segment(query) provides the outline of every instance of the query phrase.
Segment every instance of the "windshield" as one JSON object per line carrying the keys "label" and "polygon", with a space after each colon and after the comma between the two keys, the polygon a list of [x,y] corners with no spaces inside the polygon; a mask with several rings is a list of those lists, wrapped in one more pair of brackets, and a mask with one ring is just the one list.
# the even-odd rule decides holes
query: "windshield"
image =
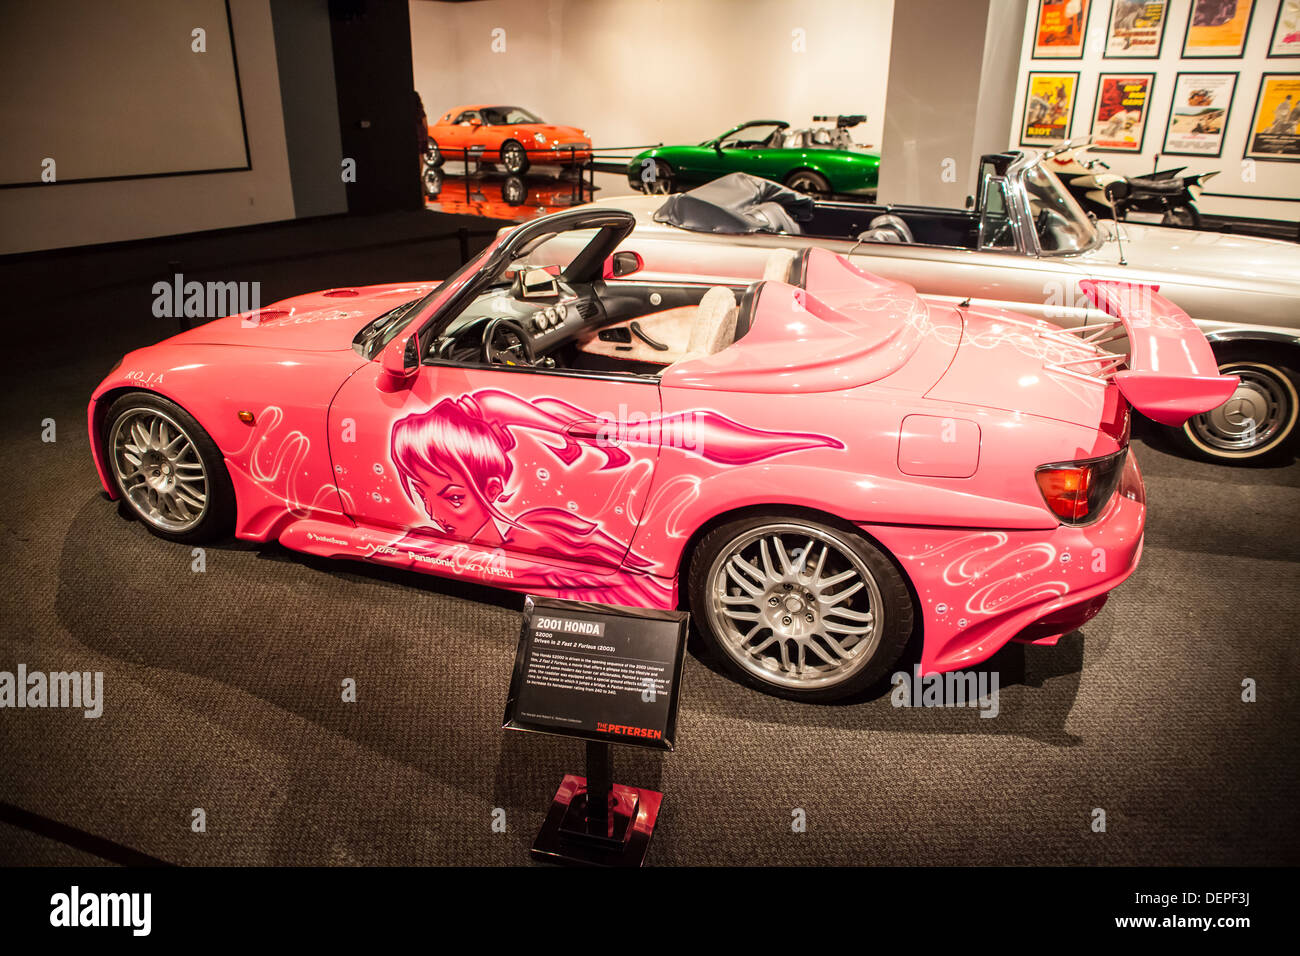
{"label": "windshield", "polygon": [[783,128],[778,123],[751,125],[729,132],[717,141],[718,148],[755,148],[765,146],[775,133]]}
{"label": "windshield", "polygon": [[1050,255],[1068,254],[1083,251],[1093,246],[1097,240],[1097,232],[1092,222],[1065,189],[1055,175],[1040,164],[1035,164],[1025,170],[1023,180],[1030,211],[1041,252]]}
{"label": "windshield", "polygon": [[484,124],[489,126],[527,124],[539,124],[544,123],[541,119],[527,110],[517,107],[487,107],[480,111]]}

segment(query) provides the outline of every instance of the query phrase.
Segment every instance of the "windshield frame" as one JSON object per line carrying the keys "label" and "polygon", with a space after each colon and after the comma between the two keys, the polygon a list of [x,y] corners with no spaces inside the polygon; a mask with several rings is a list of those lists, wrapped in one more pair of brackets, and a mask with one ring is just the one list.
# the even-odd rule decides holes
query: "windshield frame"
{"label": "windshield frame", "polygon": [[[1095,221],[1086,214],[1058,177],[1042,163],[1048,153],[1022,153],[1007,169],[1006,178],[1012,186],[1012,200],[1017,207],[1017,226],[1024,248],[1032,250],[1037,257],[1052,258],[1080,255],[1094,250],[1105,242],[1105,238]],[[1045,176],[1063,201],[1062,205],[1070,214],[1070,218],[1088,238],[1087,242],[1076,249],[1047,250],[1043,249],[1036,230],[1028,195],[1027,176],[1032,173],[1040,173]]]}
{"label": "windshield frame", "polygon": [[[480,107],[478,111],[484,126],[509,126],[532,125],[546,125],[544,120],[523,107],[511,106],[496,106]],[[515,109],[531,119],[523,121],[504,121],[504,114]],[[489,122],[489,112],[495,112],[503,114],[503,122]]]}

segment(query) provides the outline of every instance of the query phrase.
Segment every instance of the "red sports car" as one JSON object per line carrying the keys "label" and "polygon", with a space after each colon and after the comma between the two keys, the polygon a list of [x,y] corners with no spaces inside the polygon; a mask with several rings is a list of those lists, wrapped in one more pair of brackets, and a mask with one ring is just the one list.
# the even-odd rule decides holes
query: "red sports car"
{"label": "red sports car", "polygon": [[532,164],[570,166],[587,162],[591,157],[591,142],[585,131],[572,127],[548,124],[526,109],[514,106],[473,105],[453,108],[430,125],[426,161],[431,166],[440,166],[446,159],[459,160],[481,148],[482,161],[501,164],[511,174],[522,175]]}

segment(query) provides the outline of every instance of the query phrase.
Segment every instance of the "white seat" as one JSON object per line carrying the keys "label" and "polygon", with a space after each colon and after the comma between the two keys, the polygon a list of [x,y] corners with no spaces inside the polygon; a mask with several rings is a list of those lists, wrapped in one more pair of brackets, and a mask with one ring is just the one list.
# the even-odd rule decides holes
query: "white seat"
{"label": "white seat", "polygon": [[[603,340],[595,333],[579,342],[578,347],[586,353],[626,361],[668,365],[680,361],[689,354],[694,357],[715,352],[729,345],[734,338],[738,311],[734,293],[724,285],[708,289],[698,306],[687,306],[664,310],[615,324],[607,328],[628,327],[630,342],[622,343]],[[629,329],[634,321],[645,334],[667,348],[662,350],[651,347]]]}
{"label": "white seat", "polygon": [[724,286],[710,288],[700,302],[687,346],[686,354],[678,361],[713,354],[727,347],[734,341],[738,314],[738,309],[734,294]]}
{"label": "white seat", "polygon": [[772,251],[766,261],[762,279],[766,281],[777,281],[789,283],[796,256],[793,250],[785,248],[780,248]]}

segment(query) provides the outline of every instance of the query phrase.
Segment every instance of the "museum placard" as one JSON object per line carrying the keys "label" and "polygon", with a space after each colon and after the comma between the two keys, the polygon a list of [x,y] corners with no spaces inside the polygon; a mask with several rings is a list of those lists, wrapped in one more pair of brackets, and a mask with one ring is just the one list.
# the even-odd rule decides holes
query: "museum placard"
{"label": "museum placard", "polygon": [[503,728],[545,733],[666,750],[675,749],[677,709],[689,617],[684,612],[612,606],[529,595],[525,601],[523,620]]}

